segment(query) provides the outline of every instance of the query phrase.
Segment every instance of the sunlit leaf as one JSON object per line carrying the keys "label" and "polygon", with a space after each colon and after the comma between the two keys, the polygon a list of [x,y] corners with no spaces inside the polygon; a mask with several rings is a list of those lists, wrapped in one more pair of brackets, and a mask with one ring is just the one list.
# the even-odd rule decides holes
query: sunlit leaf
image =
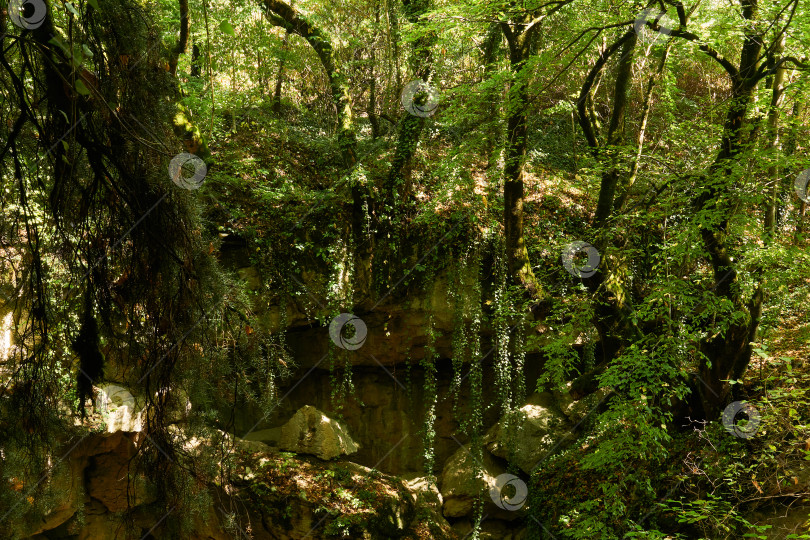
{"label": "sunlit leaf", "polygon": [[235,37],[236,36],[235,31],[232,25],[227,21],[222,21],[219,25],[219,29],[223,32],[227,34]]}

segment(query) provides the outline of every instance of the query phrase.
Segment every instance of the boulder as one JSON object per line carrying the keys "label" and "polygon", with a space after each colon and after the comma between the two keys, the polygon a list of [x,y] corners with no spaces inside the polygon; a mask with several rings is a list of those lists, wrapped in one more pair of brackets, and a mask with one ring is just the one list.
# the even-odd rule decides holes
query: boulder
{"label": "boulder", "polygon": [[97,387],[97,398],[95,404],[95,412],[101,414],[106,424],[107,433],[113,433],[118,431],[131,432],[140,432],[142,428],[142,417],[143,411],[132,394],[124,387],[112,384]]}
{"label": "boulder", "polygon": [[402,475],[405,485],[412,494],[417,507],[423,508],[427,506],[441,514],[443,502],[442,496],[434,480],[424,476],[420,476],[416,473]]}
{"label": "boulder", "polygon": [[573,422],[578,423],[582,421],[589,413],[595,409],[600,409],[604,406],[612,390],[605,388],[601,388],[596,391],[583,397],[578,400],[573,402],[563,411]]}
{"label": "boulder", "polygon": [[243,439],[247,441],[256,441],[264,443],[271,447],[277,447],[281,436],[281,427],[273,428],[253,431],[247,434]]}
{"label": "boulder", "polygon": [[[527,537],[527,531],[525,525],[505,522],[504,521],[487,518],[482,521],[479,536],[480,540],[525,540]],[[452,526],[459,538],[469,538],[472,532],[473,528],[471,520],[467,519],[463,519],[454,523]]]}
{"label": "boulder", "polygon": [[448,518],[458,518],[472,515],[476,498],[481,494],[484,501],[484,513],[508,519],[514,519],[518,517],[515,513],[503,510],[497,507],[488,495],[491,489],[496,489],[496,478],[506,472],[505,467],[498,462],[492,455],[485,451],[483,455],[481,475],[477,479],[473,475],[473,459],[470,453],[468,444],[458,450],[445,462],[441,478],[441,488],[440,492],[443,500],[443,515]]}
{"label": "boulder", "polygon": [[81,498],[82,466],[73,461],[68,461],[55,466],[46,482],[46,487],[57,496],[49,500],[41,520],[33,525],[31,529],[26,531],[26,535],[35,535],[55,528],[70,520],[81,506]]}
{"label": "boulder", "polygon": [[347,455],[358,451],[359,447],[351,438],[346,427],[337,421],[328,417],[322,412],[314,407],[307,405],[298,410],[293,416],[281,429],[281,434],[279,446],[282,450],[314,455],[324,460],[331,459],[341,455]]}
{"label": "boulder", "polygon": [[502,418],[498,423],[488,430],[483,439],[486,449],[494,455],[507,459],[529,475],[540,461],[572,440],[571,423],[558,409],[554,397],[549,392],[531,394],[525,405]]}
{"label": "boulder", "polygon": [[124,540],[127,536],[127,528],[123,523],[112,514],[107,513],[102,515],[89,515],[84,518],[84,522],[79,533],[78,540],[95,540],[103,538],[110,540]]}

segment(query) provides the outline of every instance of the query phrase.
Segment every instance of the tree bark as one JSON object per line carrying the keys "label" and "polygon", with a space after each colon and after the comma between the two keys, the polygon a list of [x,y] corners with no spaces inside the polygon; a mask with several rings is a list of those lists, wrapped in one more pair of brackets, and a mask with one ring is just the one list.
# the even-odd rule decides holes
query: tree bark
{"label": "tree bark", "polygon": [[188,0],[179,0],[180,16],[180,37],[175,47],[172,51],[169,62],[169,70],[172,76],[176,76],[176,70],[180,55],[186,52],[188,44],[190,25],[189,17]]}
{"label": "tree bark", "polygon": [[[698,372],[701,382],[698,389],[705,418],[716,419],[730,398],[730,386],[726,380],[741,378],[750,360],[751,352],[750,342],[755,339],[761,307],[762,295],[757,293],[747,302],[741,295],[737,270],[726,243],[730,213],[728,206],[730,196],[728,182],[719,185],[713,182],[696,200],[697,210],[707,212],[721,212],[719,221],[709,220],[701,230],[702,241],[713,269],[715,285],[712,291],[713,295],[728,302],[745,315],[730,321],[724,333],[710,327],[705,328],[709,336],[700,345],[700,351],[703,356]],[[743,148],[743,127],[745,115],[752,100],[754,90],[762,75],[757,72],[762,46],[762,36],[758,34],[752,24],[747,24],[741,54],[739,69],[729,71],[732,81],[732,94],[724,125],[721,148],[709,172],[710,177],[717,175],[729,177],[730,162]],[[742,15],[750,23],[757,19],[757,0],[742,0]]]}
{"label": "tree bark", "polygon": [[524,68],[529,57],[531,40],[537,25],[528,25],[530,16],[526,16],[513,28],[509,23],[502,23],[501,27],[508,45],[510,66],[512,77],[508,100],[507,137],[506,155],[504,167],[504,210],[505,246],[508,270],[513,280],[522,286],[534,297],[540,296],[539,286],[531,267],[524,236],[524,174],[523,169],[527,145],[527,125],[526,110],[528,99]]}
{"label": "tree bark", "polygon": [[[278,116],[281,111],[281,99],[284,77],[285,57],[283,54],[280,60],[274,93],[272,108],[273,112]],[[282,53],[287,53],[289,35],[291,34],[289,28],[285,33],[282,44]]]}

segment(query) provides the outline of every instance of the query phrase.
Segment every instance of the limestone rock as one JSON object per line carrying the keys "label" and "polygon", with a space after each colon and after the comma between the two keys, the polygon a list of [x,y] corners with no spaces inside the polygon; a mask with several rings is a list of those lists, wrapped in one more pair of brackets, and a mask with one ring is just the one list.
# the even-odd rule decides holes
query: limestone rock
{"label": "limestone rock", "polygon": [[138,477],[130,477],[128,468],[130,459],[135,454],[135,446],[127,439],[120,439],[121,443],[112,451],[92,456],[85,474],[87,494],[100,502],[112,513],[128,509],[128,493],[133,507],[155,501],[154,494],[149,491],[146,478]]}
{"label": "limestone rock", "polygon": [[113,433],[117,431],[132,432],[140,432],[142,428],[142,407],[139,407],[134,396],[124,387],[112,384],[99,386],[95,406],[95,411],[101,414],[105,421],[108,433]]}
{"label": "limestone rock", "polygon": [[355,452],[360,448],[351,438],[346,427],[337,421],[330,418],[314,407],[307,405],[298,410],[293,416],[281,429],[281,437],[278,445],[282,450],[314,455],[324,460],[331,459],[340,455],[347,455]]}
{"label": "limestone rock", "polygon": [[601,388],[596,391],[578,400],[574,401],[562,411],[574,422],[577,423],[583,420],[591,411],[604,405],[611,391],[606,388]]}
{"label": "limestone rock", "polygon": [[243,439],[247,441],[258,441],[266,444],[271,447],[278,446],[281,436],[281,427],[273,428],[253,431],[247,434]]}
{"label": "limestone rock", "polygon": [[255,267],[250,266],[241,268],[236,271],[242,280],[246,281],[248,288],[255,291],[261,287],[262,281],[260,271]]}
{"label": "limestone rock", "polygon": [[[526,527],[521,525],[516,526],[507,522],[501,520],[491,519],[486,519],[482,522],[479,539],[484,540],[525,540],[527,537]],[[463,519],[454,523],[452,527],[456,533],[461,538],[468,538],[472,532],[473,529],[471,520]]]}
{"label": "limestone rock", "polygon": [[105,514],[103,515],[94,515],[86,516],[84,523],[79,533],[78,540],[96,540],[102,538],[112,540],[123,539],[127,538],[126,527],[122,525],[121,520],[116,518],[111,514]]}
{"label": "limestone rock", "polygon": [[41,521],[33,526],[31,530],[27,531],[27,534],[34,535],[56,528],[72,518],[82,503],[78,493],[81,488],[81,479],[82,467],[71,460],[54,468],[51,475],[47,480],[47,487],[60,495],[43,515]]}
{"label": "limestone rock", "polygon": [[504,417],[487,432],[483,440],[485,446],[492,454],[509,460],[525,472],[530,474],[537,464],[551,452],[557,450],[573,438],[570,432],[571,424],[557,409],[554,397],[549,393],[534,393],[523,407],[509,415]]}
{"label": "limestone rock", "polygon": [[419,508],[429,507],[441,513],[443,502],[442,496],[435,482],[427,477],[414,473],[403,475],[402,477],[407,488],[413,495],[414,501]]}
{"label": "limestone rock", "polygon": [[465,445],[452,455],[445,463],[441,479],[441,495],[443,499],[443,516],[450,518],[458,518],[472,514],[475,500],[481,491],[485,490],[485,512],[497,512],[498,508],[489,500],[486,495],[496,484],[496,478],[501,474],[505,473],[506,469],[500,464],[487,452],[483,452],[481,477],[473,478],[473,466],[474,462],[469,450],[469,445]]}

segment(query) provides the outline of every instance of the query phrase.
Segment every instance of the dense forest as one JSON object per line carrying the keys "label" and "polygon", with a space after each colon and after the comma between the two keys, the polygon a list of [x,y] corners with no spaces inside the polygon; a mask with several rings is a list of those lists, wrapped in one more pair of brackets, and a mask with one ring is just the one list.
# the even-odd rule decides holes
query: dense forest
{"label": "dense forest", "polygon": [[217,539],[388,538],[461,539],[810,539],[810,211],[810,5],[802,0],[452,0],[11,0],[0,8],[0,537],[14,539]]}

